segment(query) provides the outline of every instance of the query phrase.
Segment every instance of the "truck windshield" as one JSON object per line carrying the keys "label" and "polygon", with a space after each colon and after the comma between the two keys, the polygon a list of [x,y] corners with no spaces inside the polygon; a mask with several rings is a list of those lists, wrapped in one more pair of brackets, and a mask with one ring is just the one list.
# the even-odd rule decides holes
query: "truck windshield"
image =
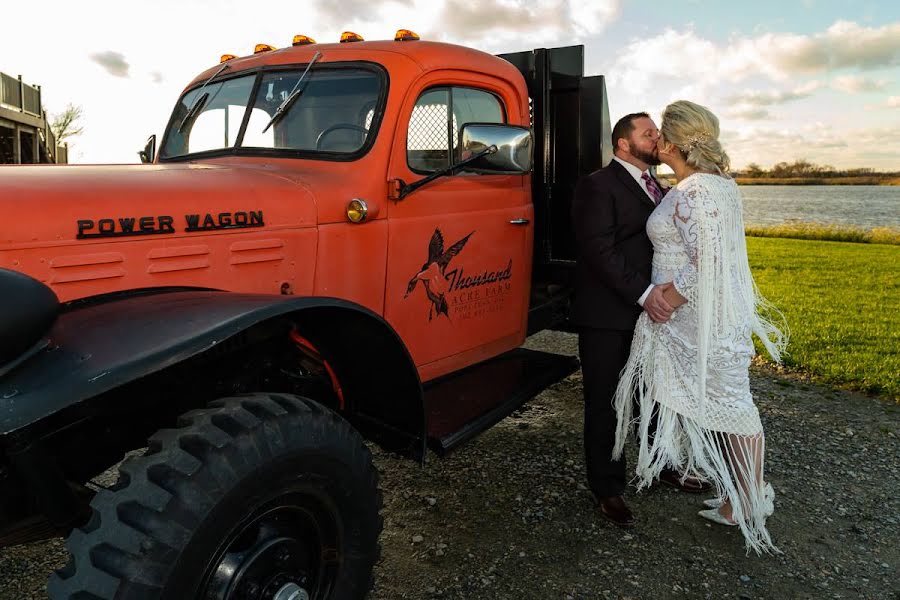
{"label": "truck windshield", "polygon": [[[324,156],[356,153],[366,145],[381,93],[382,79],[378,73],[364,68],[314,68],[308,73],[300,94],[285,112],[268,130],[264,131],[278,108],[294,88],[304,69],[267,71],[211,83],[202,90],[198,87],[186,93],[180,100],[171,118],[160,157],[164,159],[206,152],[241,148],[242,153],[252,153],[255,148],[267,154],[281,149],[290,153],[320,153]],[[197,104],[200,91],[207,97]],[[187,118],[192,106],[196,113]]]}

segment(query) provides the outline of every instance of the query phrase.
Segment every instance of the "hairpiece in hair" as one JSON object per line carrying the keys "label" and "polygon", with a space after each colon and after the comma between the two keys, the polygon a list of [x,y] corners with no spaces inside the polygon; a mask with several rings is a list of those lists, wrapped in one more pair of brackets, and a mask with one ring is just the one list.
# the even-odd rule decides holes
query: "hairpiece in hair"
{"label": "hairpiece in hair", "polygon": [[699,145],[710,140],[712,136],[708,131],[702,130],[695,133],[688,137],[684,147],[685,151],[689,152]]}

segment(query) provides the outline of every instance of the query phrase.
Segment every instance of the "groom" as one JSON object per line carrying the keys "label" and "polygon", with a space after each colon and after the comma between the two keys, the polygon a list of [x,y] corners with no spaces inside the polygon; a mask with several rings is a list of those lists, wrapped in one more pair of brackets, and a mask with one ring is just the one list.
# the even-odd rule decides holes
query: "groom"
{"label": "groom", "polygon": [[[647,219],[665,193],[648,168],[660,164],[657,153],[658,129],[648,113],[628,114],[617,122],[612,133],[614,157],[608,166],[582,178],[577,184],[572,210],[573,225],[578,249],[574,303],[570,320],[579,330],[579,353],[582,365],[585,408],[584,443],[588,482],[602,515],[620,527],[631,527],[636,519],[622,497],[627,483],[625,459],[611,460],[615,437],[616,413],[612,403],[620,372],[627,361],[638,316],[644,310],[657,323],[667,322],[673,310],[663,297],[663,291],[673,284],[654,285],[650,283],[652,246],[646,232]],[[700,492],[709,489],[709,485],[692,478],[681,481],[681,474],[665,470],[660,477],[662,481],[685,491]]]}

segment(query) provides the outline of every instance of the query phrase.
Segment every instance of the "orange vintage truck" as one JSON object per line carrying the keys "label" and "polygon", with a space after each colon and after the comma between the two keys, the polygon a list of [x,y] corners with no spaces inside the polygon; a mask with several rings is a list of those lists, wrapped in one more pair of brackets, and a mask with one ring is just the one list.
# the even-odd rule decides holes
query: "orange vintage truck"
{"label": "orange vintage truck", "polygon": [[[379,481],[363,439],[422,461],[429,445],[440,454],[473,437],[578,367],[576,359],[518,348],[530,332],[565,326],[574,253],[568,211],[576,180],[611,158],[604,78],[584,76],[581,46],[493,56],[472,49],[424,41],[402,29],[394,41],[366,42],[347,32],[340,43],[319,44],[300,35],[284,50],[260,45],[254,55],[224,58],[189,84],[178,101],[158,148],[153,136],[142,153],[143,166],[0,167],[0,199],[5,221],[0,248],[0,546],[68,534],[69,564],[49,578],[50,598],[303,600],[363,598],[370,588],[381,526]],[[108,488],[95,479],[129,452],[142,449],[120,464],[118,482]]]}

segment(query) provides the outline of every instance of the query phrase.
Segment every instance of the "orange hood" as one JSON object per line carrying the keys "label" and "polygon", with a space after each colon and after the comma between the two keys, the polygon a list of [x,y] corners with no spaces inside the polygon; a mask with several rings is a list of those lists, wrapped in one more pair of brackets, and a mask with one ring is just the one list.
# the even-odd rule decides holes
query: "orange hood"
{"label": "orange hood", "polygon": [[83,244],[89,240],[126,239],[133,235],[155,235],[186,236],[198,231],[253,225],[268,228],[315,227],[317,218],[314,198],[306,186],[283,177],[263,167],[239,167],[203,164],[176,164],[172,165],[31,166],[0,167],[0,208],[7,224],[0,232],[0,250],[73,242]]}

